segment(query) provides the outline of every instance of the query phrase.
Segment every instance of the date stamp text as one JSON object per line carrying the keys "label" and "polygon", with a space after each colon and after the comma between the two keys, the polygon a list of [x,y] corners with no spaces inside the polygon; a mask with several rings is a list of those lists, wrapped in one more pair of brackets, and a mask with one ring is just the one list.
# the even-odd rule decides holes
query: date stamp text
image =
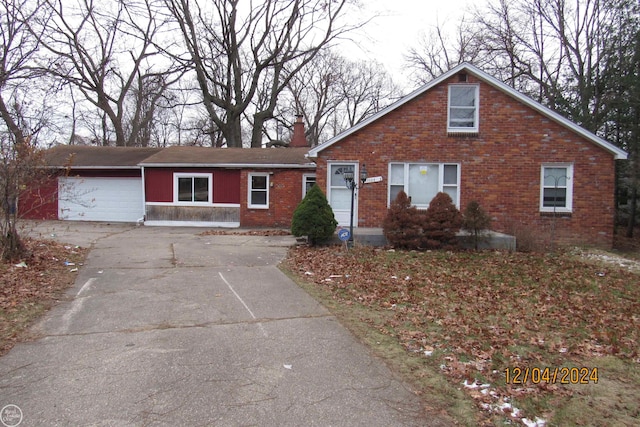
{"label": "date stamp text", "polygon": [[565,385],[574,384],[598,384],[598,368],[578,367],[535,367],[529,368],[513,367],[505,369],[505,384],[524,385],[528,383],[535,384],[547,383],[548,384],[561,384]]}

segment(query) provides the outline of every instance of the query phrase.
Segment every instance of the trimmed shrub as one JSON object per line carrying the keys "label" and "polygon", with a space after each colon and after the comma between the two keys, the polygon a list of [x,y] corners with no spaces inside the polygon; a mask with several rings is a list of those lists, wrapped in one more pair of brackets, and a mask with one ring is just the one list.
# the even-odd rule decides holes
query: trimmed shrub
{"label": "trimmed shrub", "polygon": [[313,185],[309,190],[305,197],[297,207],[293,214],[291,231],[294,236],[307,236],[310,244],[315,245],[329,239],[335,231],[337,224],[331,207],[322,191],[317,185]]}
{"label": "trimmed shrub", "polygon": [[409,198],[405,192],[401,191],[391,205],[383,222],[383,233],[389,243],[395,247],[409,249],[416,249],[420,246],[422,231],[420,223],[421,214],[416,207],[412,206]]}
{"label": "trimmed shrub", "polygon": [[422,226],[423,230],[423,238],[420,246],[426,249],[451,249],[458,246],[458,240],[455,234],[459,231],[462,224],[462,216],[460,212],[456,207],[448,194],[440,192],[431,200],[428,208],[425,213]]}
{"label": "trimmed shrub", "polygon": [[484,234],[489,228],[491,224],[491,218],[484,210],[477,201],[473,200],[467,206],[463,214],[462,229],[470,233],[474,246],[475,250],[478,250],[479,244]]}

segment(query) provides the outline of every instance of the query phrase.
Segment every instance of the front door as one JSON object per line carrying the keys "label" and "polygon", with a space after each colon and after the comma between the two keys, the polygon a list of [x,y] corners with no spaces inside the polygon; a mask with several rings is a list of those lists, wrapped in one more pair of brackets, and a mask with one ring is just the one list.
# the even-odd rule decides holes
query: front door
{"label": "front door", "polygon": [[[328,169],[329,176],[327,178],[328,187],[327,189],[328,199],[339,225],[347,227],[350,225],[351,190],[346,187],[345,181],[342,173],[347,170],[352,170],[357,183],[359,171],[357,163],[330,163]],[[357,198],[354,201],[353,225],[357,227]],[[357,189],[355,196],[357,197]]]}

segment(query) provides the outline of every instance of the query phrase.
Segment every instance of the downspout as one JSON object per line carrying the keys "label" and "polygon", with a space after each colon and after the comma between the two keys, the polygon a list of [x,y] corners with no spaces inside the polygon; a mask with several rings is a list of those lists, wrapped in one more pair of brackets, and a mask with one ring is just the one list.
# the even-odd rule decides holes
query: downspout
{"label": "downspout", "polygon": [[139,219],[137,221],[137,225],[143,225],[146,219],[146,194],[145,187],[146,189],[145,180],[145,170],[144,166],[141,166],[141,170],[142,192],[142,208],[143,216]]}

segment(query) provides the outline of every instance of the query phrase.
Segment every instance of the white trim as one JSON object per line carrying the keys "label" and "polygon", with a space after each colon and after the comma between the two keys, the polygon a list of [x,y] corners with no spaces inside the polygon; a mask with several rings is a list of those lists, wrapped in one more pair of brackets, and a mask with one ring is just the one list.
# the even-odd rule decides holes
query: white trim
{"label": "white trim", "polygon": [[[182,202],[176,203],[172,202],[146,202],[146,206],[194,206],[194,203]],[[206,207],[219,208],[240,208],[241,206],[240,204],[226,203],[214,203],[210,204],[207,204]],[[200,204],[196,206],[205,206]]]}
{"label": "white trim", "polygon": [[240,222],[217,222],[195,221],[145,221],[144,224],[146,226],[167,226],[190,227],[199,227],[222,228],[240,228]]}
{"label": "white trim", "polygon": [[[335,218],[340,226],[348,226],[350,222],[350,203],[348,209],[337,209],[331,205],[332,199],[332,186],[331,184],[332,166],[344,166],[352,168],[354,172],[354,179],[358,180],[359,174],[359,161],[341,160],[335,160],[333,161],[328,161],[326,171],[327,175],[326,182],[326,197],[334,212]],[[353,226],[358,228],[358,195],[359,191],[355,190],[354,194],[353,217]],[[349,191],[346,186],[335,187],[346,190],[344,191]],[[357,180],[356,183],[360,184]]]}
{"label": "white trim", "polygon": [[141,171],[142,191],[142,210],[143,214],[142,219],[144,220],[146,217],[146,201],[145,174],[144,167],[141,167]]}
{"label": "white trim", "polygon": [[[180,172],[173,172],[173,205],[178,206],[209,206],[212,204],[213,196],[213,173],[202,173]],[[208,199],[206,202],[200,201],[193,201],[189,202],[185,201],[179,201],[179,186],[178,182],[180,178],[208,178]]]}
{"label": "white trim", "polygon": [[[541,164],[540,173],[540,193],[539,206],[540,212],[549,213],[572,213],[573,185],[574,167],[573,163],[568,163],[545,163]],[[566,168],[567,170],[566,179],[567,183],[566,187],[561,187],[566,189],[566,207],[548,207],[543,206],[544,202],[544,189],[549,187],[544,187],[544,183],[545,173],[544,175],[545,168]]]}
{"label": "white trim", "polygon": [[309,158],[318,157],[318,153],[358,131],[405,104],[458,73],[464,71],[493,86],[559,124],[569,129],[611,153],[615,159],[627,159],[628,155],[625,151],[581,127],[539,103],[524,95],[469,63],[462,63],[428,83],[363,121],[331,139],[309,150]]}
{"label": "white trim", "polygon": [[[270,187],[270,174],[267,172],[252,172],[248,174],[247,189],[247,207],[251,209],[269,209]],[[252,191],[266,191],[266,204],[252,204],[251,202],[252,196]],[[266,177],[266,190],[260,189],[254,190],[252,186],[252,177]]]}
{"label": "white trim", "polygon": [[[316,174],[314,173],[304,173],[302,177],[302,197],[303,199],[306,195],[306,188],[307,180],[308,178],[312,178],[317,179]],[[317,180],[316,183],[317,185]]]}
{"label": "white trim", "polygon": [[[479,84],[459,83],[455,83],[448,86],[447,111],[447,133],[477,133],[479,130]],[[456,127],[450,125],[451,121],[451,89],[455,87],[467,87],[465,88],[474,87],[474,117],[473,119],[474,127]],[[460,108],[459,106],[454,108]]]}

